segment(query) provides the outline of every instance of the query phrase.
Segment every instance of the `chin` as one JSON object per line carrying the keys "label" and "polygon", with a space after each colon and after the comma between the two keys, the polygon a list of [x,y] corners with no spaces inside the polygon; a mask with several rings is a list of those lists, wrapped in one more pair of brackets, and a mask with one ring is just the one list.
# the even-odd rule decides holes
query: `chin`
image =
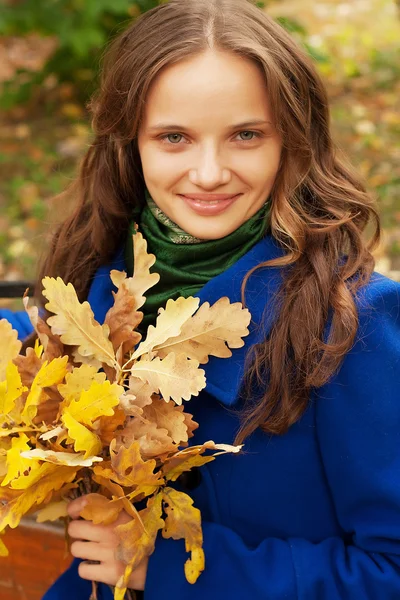
{"label": "chin", "polygon": [[206,241],[216,240],[225,237],[234,231],[236,229],[220,229],[210,230],[210,228],[204,228],[194,229],[190,228],[190,232],[187,228],[182,227],[182,229],[191,235],[199,239]]}

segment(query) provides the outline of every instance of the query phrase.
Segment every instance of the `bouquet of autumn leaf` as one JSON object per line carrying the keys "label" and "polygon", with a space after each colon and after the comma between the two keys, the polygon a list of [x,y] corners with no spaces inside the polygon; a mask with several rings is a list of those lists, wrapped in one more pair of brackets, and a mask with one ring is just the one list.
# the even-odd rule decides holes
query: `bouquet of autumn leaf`
{"label": "bouquet of autumn leaf", "polygon": [[[207,362],[210,355],[222,358],[232,356],[229,349],[243,346],[251,314],[238,303],[230,304],[229,298],[221,298],[212,306],[193,297],[170,300],[159,311],[155,326],[150,325],[144,340],[137,329],[143,318],[140,308],[144,305],[146,292],[159,281],[159,274],[149,272],[155,261],[154,255],[147,253],[147,244],[139,231],[133,235],[134,253],[134,277],[115,270],[109,274],[118,291],[102,325],[95,321],[89,302],[80,303],[72,284],[65,285],[61,278],[44,277],[42,284],[50,316],[44,321],[25,293],[24,305],[38,336],[35,346],[22,355],[17,333],[5,319],[0,321],[0,531],[17,527],[23,516],[37,512],[38,521],[53,520],[67,516],[66,507],[69,499],[85,489],[88,502],[80,516],[97,524],[112,524],[123,509],[132,517],[131,521],[115,528],[120,541],[118,557],[127,566],[113,593],[115,600],[123,600],[132,570],[153,551],[158,530],[166,538],[185,539],[186,551],[191,553],[184,566],[187,581],[194,584],[204,567],[200,510],[194,508],[192,498],[170,486],[182,473],[213,460],[218,454],[239,451],[241,447],[209,442],[191,447],[188,442],[198,425],[181,404],[205,388],[205,372],[198,366]],[[8,553],[0,539],[0,556]]]}

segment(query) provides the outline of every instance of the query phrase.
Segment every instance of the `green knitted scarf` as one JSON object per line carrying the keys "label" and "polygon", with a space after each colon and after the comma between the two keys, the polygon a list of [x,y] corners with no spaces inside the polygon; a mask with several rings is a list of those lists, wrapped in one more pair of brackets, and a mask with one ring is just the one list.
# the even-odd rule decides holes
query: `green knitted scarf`
{"label": "green knitted scarf", "polygon": [[[142,330],[155,323],[158,309],[164,306],[169,298],[176,299],[180,296],[187,297],[194,295],[211,279],[223,272],[251,249],[265,234],[269,227],[270,204],[268,200],[255,215],[226,237],[215,240],[201,240],[188,234],[168,218],[146,191],[146,202],[138,220],[139,230],[147,241],[148,251],[156,256],[156,262],[152,270],[160,275],[160,281],[147,292],[146,302],[143,308],[144,319],[141,325]],[[128,275],[133,276],[133,248],[132,237],[135,233],[135,221],[131,221],[125,249],[125,258]]]}

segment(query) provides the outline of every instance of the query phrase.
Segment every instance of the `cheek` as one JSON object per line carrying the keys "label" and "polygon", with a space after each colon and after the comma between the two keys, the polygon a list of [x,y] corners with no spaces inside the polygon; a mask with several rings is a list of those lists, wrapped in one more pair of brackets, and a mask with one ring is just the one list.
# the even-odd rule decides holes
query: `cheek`
{"label": "cheek", "polygon": [[151,182],[153,186],[160,187],[167,187],[174,184],[178,178],[182,176],[187,168],[187,165],[183,154],[168,152],[159,150],[155,147],[144,146],[140,152],[143,172],[146,182]]}

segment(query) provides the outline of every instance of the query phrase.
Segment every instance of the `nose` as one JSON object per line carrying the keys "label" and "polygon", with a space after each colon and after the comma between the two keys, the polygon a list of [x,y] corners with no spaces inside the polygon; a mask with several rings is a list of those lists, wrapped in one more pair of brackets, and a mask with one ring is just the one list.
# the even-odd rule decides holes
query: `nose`
{"label": "nose", "polygon": [[231,177],[231,173],[230,169],[223,165],[223,162],[218,154],[217,149],[208,147],[202,150],[197,158],[196,166],[190,169],[189,174],[189,179],[191,183],[207,190],[212,190],[221,185],[229,183]]}

